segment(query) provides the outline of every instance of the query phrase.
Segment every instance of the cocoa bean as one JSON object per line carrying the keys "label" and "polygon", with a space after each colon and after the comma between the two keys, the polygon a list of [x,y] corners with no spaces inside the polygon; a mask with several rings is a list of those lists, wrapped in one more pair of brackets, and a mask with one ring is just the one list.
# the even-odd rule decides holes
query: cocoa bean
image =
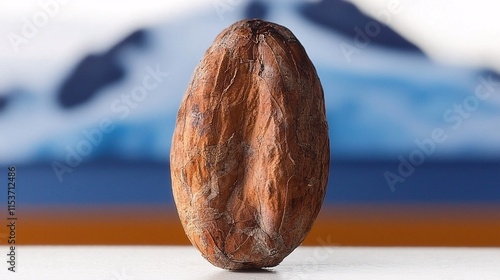
{"label": "cocoa bean", "polygon": [[315,69],[303,47],[290,30],[277,24],[255,19],[236,22],[220,33],[209,48],[192,76],[179,110],[170,154],[173,195],[182,225],[189,239],[212,264],[225,269],[240,269],[269,267],[277,265],[301,243],[308,233],[321,207],[325,194],[328,176],[330,155],[328,128],[326,119],[323,90]]}

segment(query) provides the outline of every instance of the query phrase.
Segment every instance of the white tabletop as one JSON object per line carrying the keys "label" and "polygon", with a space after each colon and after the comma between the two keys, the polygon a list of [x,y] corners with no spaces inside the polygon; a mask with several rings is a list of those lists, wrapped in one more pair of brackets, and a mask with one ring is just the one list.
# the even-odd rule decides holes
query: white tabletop
{"label": "white tabletop", "polygon": [[374,247],[299,247],[278,266],[261,271],[239,272],[226,271],[213,266],[203,259],[198,251],[192,247],[184,246],[21,246],[16,249],[16,273],[7,270],[9,264],[4,261],[9,250],[7,246],[0,246],[0,253],[3,257],[0,267],[0,279],[67,279],[71,280],[84,279],[128,280],[137,279],[209,279],[217,280],[232,279],[311,279],[315,280],[326,279],[476,279],[500,279],[500,248],[416,248],[412,247],[400,248]]}

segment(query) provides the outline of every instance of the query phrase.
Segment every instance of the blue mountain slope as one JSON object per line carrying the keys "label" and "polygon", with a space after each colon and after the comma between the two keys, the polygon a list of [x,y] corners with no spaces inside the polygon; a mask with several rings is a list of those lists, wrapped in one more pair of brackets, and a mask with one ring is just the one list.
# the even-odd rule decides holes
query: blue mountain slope
{"label": "blue mountain slope", "polygon": [[252,1],[245,7],[244,12],[244,17],[247,18],[255,18],[266,19],[268,15],[269,11],[269,7],[268,6],[264,1],[260,1],[256,0],[257,1]]}
{"label": "blue mountain slope", "polygon": [[5,109],[8,103],[9,99],[9,97],[5,95],[0,95],[0,113]]}
{"label": "blue mountain slope", "polygon": [[404,38],[386,25],[362,13],[356,6],[349,2],[342,0],[329,0],[310,3],[302,4],[299,10],[304,17],[316,24],[347,36],[353,40],[362,33],[368,32],[370,36],[370,40],[376,44],[385,47],[414,52],[422,52],[419,48]]}
{"label": "blue mountain slope", "polygon": [[84,58],[76,66],[71,74],[63,83],[58,93],[58,101],[64,108],[68,109],[82,104],[88,101],[101,91],[105,87],[119,82],[125,78],[126,71],[119,62],[119,55],[126,47],[135,46],[142,46],[145,44],[146,30],[139,30],[134,32],[103,54],[90,54]]}

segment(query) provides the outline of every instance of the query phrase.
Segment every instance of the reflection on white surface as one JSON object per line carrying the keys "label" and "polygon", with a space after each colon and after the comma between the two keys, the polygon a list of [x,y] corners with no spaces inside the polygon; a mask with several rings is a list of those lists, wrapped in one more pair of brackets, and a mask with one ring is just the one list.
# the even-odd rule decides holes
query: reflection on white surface
{"label": "reflection on white surface", "polygon": [[[0,279],[99,279],[114,280],[137,279],[208,279],[212,280],[240,279],[376,279],[500,279],[500,248],[395,248],[375,247],[371,248],[361,247],[299,247],[277,267],[253,271],[236,272],[223,270],[209,264],[194,247],[187,246],[39,246],[20,246],[18,250],[17,273],[8,272],[5,262],[0,269]],[[0,246],[1,255],[7,251],[7,246]]]}

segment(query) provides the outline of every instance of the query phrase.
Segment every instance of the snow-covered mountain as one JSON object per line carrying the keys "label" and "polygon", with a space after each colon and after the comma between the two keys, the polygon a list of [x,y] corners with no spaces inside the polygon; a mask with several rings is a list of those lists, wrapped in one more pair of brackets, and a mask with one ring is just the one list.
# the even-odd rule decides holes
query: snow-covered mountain
{"label": "snow-covered mountain", "polygon": [[[260,17],[286,26],[299,38],[316,67],[324,88],[331,136],[332,155],[337,159],[395,159],[399,156],[408,157],[417,150],[434,159],[474,158],[478,159],[500,157],[500,134],[497,130],[500,120],[500,77],[492,71],[439,64],[429,59],[417,45],[380,22],[363,14],[352,4],[341,1],[214,1],[211,8],[133,31],[103,52],[90,52],[82,57],[75,57],[72,65],[44,69],[40,67],[38,72],[46,87],[34,88],[28,84],[2,84],[3,91],[0,95],[0,164],[40,161],[60,161],[68,164],[98,158],[141,159],[167,161],[177,110],[192,73],[205,51],[219,32],[233,22],[246,17]],[[35,60],[21,67],[38,67]],[[13,59],[2,63],[16,63]]]}

